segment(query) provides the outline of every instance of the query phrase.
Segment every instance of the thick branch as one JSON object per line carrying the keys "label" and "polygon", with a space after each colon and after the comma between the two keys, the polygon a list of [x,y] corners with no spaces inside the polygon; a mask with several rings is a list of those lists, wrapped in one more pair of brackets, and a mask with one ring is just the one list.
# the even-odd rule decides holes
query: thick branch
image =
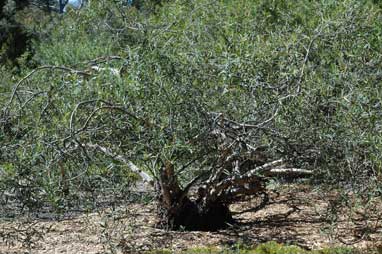
{"label": "thick branch", "polygon": [[108,156],[112,157],[112,158],[121,162],[125,164],[129,167],[131,171],[137,174],[142,178],[143,182],[150,183],[148,184],[153,185],[153,178],[145,172],[140,169],[132,162],[127,159],[121,155],[116,155],[109,149],[101,146],[97,144],[92,144],[88,143],[86,144],[82,144],[83,146],[91,148],[100,151]]}
{"label": "thick branch", "polygon": [[253,177],[256,176],[260,175],[267,171],[271,170],[273,168],[283,164],[285,162],[281,159],[268,163],[267,163],[252,170],[242,175],[238,175],[227,178],[226,178],[217,184],[214,189],[211,190],[210,194],[212,195],[221,191],[222,190],[234,185],[241,185],[250,182]]}
{"label": "thick branch", "polygon": [[284,164],[284,160],[280,159],[272,162],[267,163],[261,166],[257,167],[242,175],[237,175],[230,177],[224,179],[210,189],[208,195],[208,199],[212,200],[212,201],[217,199],[220,193],[225,190],[232,186],[243,186],[250,183],[258,181],[258,176],[276,176],[299,177],[304,177],[312,175],[312,171],[307,170],[303,169],[293,168],[276,168]]}
{"label": "thick branch", "polygon": [[162,202],[165,207],[168,211],[170,213],[175,211],[176,201],[177,203],[180,196],[181,196],[181,192],[182,192],[180,188],[174,171],[174,165],[170,162],[168,160],[163,168],[160,173],[160,182],[162,198]]}
{"label": "thick branch", "polygon": [[264,176],[273,177],[309,177],[313,175],[313,172],[310,170],[303,169],[297,168],[274,168],[269,171],[264,173]]}

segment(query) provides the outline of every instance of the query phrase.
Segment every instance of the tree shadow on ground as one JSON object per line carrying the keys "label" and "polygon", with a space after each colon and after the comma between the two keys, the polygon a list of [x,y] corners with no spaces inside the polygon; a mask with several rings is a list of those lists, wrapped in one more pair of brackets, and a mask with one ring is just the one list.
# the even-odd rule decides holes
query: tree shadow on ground
{"label": "tree shadow on ground", "polygon": [[[382,230],[381,226],[370,229],[362,218],[347,218],[345,214],[331,214],[329,203],[335,196],[327,196],[324,200],[319,194],[302,192],[295,190],[281,194],[275,192],[271,196],[271,200],[265,208],[257,211],[256,205],[244,208],[240,205],[234,207],[235,218],[237,223],[228,230],[218,231],[223,236],[220,244],[229,246],[238,243],[248,246],[252,246],[262,242],[275,241],[280,243],[296,245],[305,249],[311,249],[323,242],[330,244],[333,242],[341,243],[347,245],[353,245],[363,240],[370,239],[366,237],[366,233],[375,234]],[[369,222],[375,220],[374,224],[378,226],[378,218],[369,218]]]}

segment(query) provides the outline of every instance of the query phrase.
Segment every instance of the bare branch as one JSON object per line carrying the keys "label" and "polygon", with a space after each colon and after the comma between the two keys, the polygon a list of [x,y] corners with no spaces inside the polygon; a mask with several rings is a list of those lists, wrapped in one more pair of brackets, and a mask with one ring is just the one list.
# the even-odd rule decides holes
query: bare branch
{"label": "bare branch", "polygon": [[82,144],[83,146],[91,148],[100,151],[106,155],[111,157],[114,159],[126,164],[130,169],[133,172],[137,174],[142,178],[143,182],[145,182],[151,185],[153,185],[153,178],[145,172],[143,171],[139,168],[132,162],[121,155],[117,155],[115,154],[109,149],[105,147],[95,144],[88,143],[86,144]]}
{"label": "bare branch", "polygon": [[296,168],[276,168],[269,170],[270,171],[264,173],[265,176],[272,177],[309,177],[313,175],[313,171],[304,169]]}
{"label": "bare branch", "polygon": [[81,75],[84,76],[88,77],[92,75],[91,74],[87,72],[82,71],[73,69],[68,67],[58,66],[53,66],[47,65],[45,66],[41,66],[33,70],[16,83],[16,84],[13,88],[11,96],[5,108],[6,111],[12,103],[14,99],[17,95],[17,91],[20,85],[27,80],[33,75],[38,72],[42,70],[48,70],[46,69],[55,70],[59,70],[69,72],[73,74]]}
{"label": "bare branch", "polygon": [[229,188],[231,186],[239,185],[243,185],[251,182],[253,180],[252,179],[256,178],[263,173],[270,170],[275,167],[283,164],[284,160],[280,159],[269,163],[267,163],[252,170],[242,175],[237,175],[230,177],[224,179],[217,184],[211,188],[208,194],[210,196],[209,198],[213,200],[217,198],[218,194],[225,189]]}

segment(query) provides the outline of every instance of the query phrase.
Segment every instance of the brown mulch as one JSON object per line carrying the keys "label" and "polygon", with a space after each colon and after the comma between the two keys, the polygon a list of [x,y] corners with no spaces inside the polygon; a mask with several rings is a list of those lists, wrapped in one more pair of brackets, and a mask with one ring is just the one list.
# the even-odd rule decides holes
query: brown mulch
{"label": "brown mulch", "polygon": [[[42,219],[6,221],[0,219],[0,253],[74,253],[78,254],[87,253],[120,253],[135,253],[145,250],[160,249],[167,248],[175,251],[204,246],[225,247],[238,243],[251,246],[261,242],[272,241],[297,245],[307,249],[317,249],[327,247],[343,245],[364,249],[382,245],[382,201],[378,200],[368,202],[367,206],[357,205],[356,200],[349,200],[354,203],[351,210],[336,205],[334,201],[338,199],[338,194],[334,192],[322,192],[303,185],[290,185],[271,192],[270,199],[270,204],[260,211],[256,211],[257,200],[252,200],[232,205],[231,210],[235,212],[235,217],[239,223],[227,229],[216,232],[174,232],[155,228],[155,203],[141,204],[134,203],[120,206],[114,209],[106,208],[99,211],[86,214],[82,214],[67,220]],[[336,214],[331,211],[335,209],[339,210]]]}

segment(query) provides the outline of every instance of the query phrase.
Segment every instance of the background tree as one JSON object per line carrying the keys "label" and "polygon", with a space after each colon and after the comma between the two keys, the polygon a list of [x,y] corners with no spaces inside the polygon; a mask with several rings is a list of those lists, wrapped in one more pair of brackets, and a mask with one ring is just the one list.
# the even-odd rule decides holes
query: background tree
{"label": "background tree", "polygon": [[[32,48],[31,44],[32,39],[38,39],[41,34],[31,27],[36,24],[38,18],[41,22],[49,17],[50,12],[58,9],[54,1],[48,0],[0,0],[0,15],[1,19],[0,24],[0,63],[4,66],[8,66],[11,68],[16,67],[20,67],[18,60],[24,53],[32,53]],[[27,59],[23,59],[24,63]]]}
{"label": "background tree", "polygon": [[16,60],[21,54],[27,50],[28,46],[29,35],[28,34],[20,23],[16,19],[16,11],[21,9],[25,7],[28,1],[26,1],[0,0],[0,15],[1,19],[0,28],[0,63],[5,64],[9,62],[10,64],[14,64]]}

